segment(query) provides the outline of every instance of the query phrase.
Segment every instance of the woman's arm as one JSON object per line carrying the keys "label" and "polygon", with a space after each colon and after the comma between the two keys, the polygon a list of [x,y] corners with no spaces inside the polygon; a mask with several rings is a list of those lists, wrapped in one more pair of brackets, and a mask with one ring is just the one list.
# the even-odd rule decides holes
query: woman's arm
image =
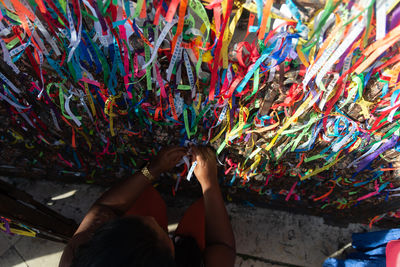
{"label": "woman's arm", "polygon": [[215,266],[223,267],[225,266],[229,267],[234,266],[236,251],[234,235],[225,206],[217,179],[217,168],[215,154],[211,149],[200,147],[192,147],[193,159],[197,161],[197,165],[195,168],[194,172],[201,185],[203,193],[205,207],[206,247],[204,256],[206,267]]}
{"label": "woman's arm", "polygon": [[[101,226],[105,223],[116,218],[116,217],[121,216],[130,208],[146,187],[151,185],[150,181],[140,170],[131,177],[116,184],[102,195],[93,205],[86,215],[72,238],[67,245],[63,253],[59,266],[70,266],[73,258],[74,251],[82,244],[87,242],[91,238],[93,233]],[[163,172],[170,170],[177,164],[186,152],[186,148],[176,147],[171,148],[162,149],[154,160],[149,164],[148,169],[152,176],[156,178]]]}
{"label": "woman's arm", "polygon": [[[140,172],[137,172],[130,178],[119,183],[106,192],[97,200],[95,204],[106,206],[113,210],[117,215],[122,215],[130,208],[146,187],[150,185],[150,182],[148,178]],[[171,147],[173,148],[162,149],[154,160],[149,164],[148,169],[152,176],[156,178],[162,173],[171,169],[179,162],[186,153],[186,148],[180,147]]]}

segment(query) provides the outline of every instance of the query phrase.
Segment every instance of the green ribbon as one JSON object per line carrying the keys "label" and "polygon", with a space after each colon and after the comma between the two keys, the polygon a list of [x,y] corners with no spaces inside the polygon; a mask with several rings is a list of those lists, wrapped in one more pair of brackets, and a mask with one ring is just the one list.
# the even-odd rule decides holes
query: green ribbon
{"label": "green ribbon", "polygon": [[253,89],[252,93],[250,94],[252,95],[247,96],[245,99],[245,101],[247,101],[253,96],[254,96],[257,91],[258,91],[259,87],[259,73],[260,69],[258,67],[254,74]]}
{"label": "green ribbon", "polygon": [[209,37],[209,33],[210,31],[211,25],[209,21],[208,16],[204,7],[202,3],[198,0],[189,0],[189,6],[203,22],[205,24],[207,31],[205,40],[203,40],[203,44],[202,49],[199,50],[199,58],[197,63],[196,64],[196,74],[198,77],[200,69],[202,61],[202,56],[204,52],[203,50],[205,47]]}
{"label": "green ribbon", "polygon": [[[150,91],[152,90],[151,71],[153,65],[153,62],[146,67],[146,78],[147,90]],[[150,61],[150,49],[146,43],[145,47],[145,61],[148,62]],[[148,25],[146,25],[146,27],[144,29],[144,35],[147,40],[148,38]],[[157,52],[156,50],[155,52]]]}

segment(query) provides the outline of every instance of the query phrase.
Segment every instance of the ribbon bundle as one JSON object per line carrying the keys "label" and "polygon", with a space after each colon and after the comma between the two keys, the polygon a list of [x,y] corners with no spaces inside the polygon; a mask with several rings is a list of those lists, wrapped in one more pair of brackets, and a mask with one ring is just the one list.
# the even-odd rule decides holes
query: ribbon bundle
{"label": "ribbon bundle", "polygon": [[[376,202],[396,196],[400,185],[396,180],[400,148],[399,71],[400,8],[397,0],[327,1],[322,9],[303,7],[290,0],[278,7],[273,1],[187,0],[139,0],[135,3],[128,0],[0,0],[0,26],[1,62],[0,83],[2,164],[10,163],[31,168],[53,168],[60,174],[71,174],[91,179],[99,174],[109,172],[120,175],[132,172],[138,164],[137,160],[146,159],[162,145],[188,141],[209,143],[217,148],[218,157],[225,165],[226,185],[244,187],[273,198],[312,200],[322,208],[342,209],[352,207],[362,201]],[[246,34],[241,34],[244,21],[248,21]]]}

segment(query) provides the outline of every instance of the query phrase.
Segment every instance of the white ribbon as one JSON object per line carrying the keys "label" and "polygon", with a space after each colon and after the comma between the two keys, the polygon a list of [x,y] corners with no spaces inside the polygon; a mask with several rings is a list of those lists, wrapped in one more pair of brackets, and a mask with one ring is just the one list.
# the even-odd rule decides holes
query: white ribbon
{"label": "white ribbon", "polygon": [[0,94],[0,100],[3,99],[11,105],[15,107],[15,108],[22,109],[28,109],[32,107],[30,106],[23,106],[14,102],[6,96],[1,93]]}
{"label": "white ribbon", "polygon": [[356,24],[356,25],[350,32],[337,49],[332,55],[329,59],[322,67],[319,73],[316,78],[316,84],[318,85],[321,81],[321,80],[332,67],[335,63],[340,57],[356,39],[363,30],[365,26],[366,25],[362,22],[358,24]]}
{"label": "white ribbon", "polygon": [[[142,66],[142,69],[146,69],[146,67],[150,65],[154,60],[158,53],[158,50],[166,36],[170,30],[173,26],[175,24],[179,21],[175,20],[172,20],[174,21],[169,22],[164,28],[159,37],[157,40],[156,44],[154,45],[153,52],[149,61]],[[175,52],[178,47],[179,47],[177,42]],[[180,46],[180,43],[179,44]]]}
{"label": "white ribbon", "polygon": [[187,74],[191,88],[192,96],[191,94],[192,100],[195,96],[196,92],[194,77],[191,67],[191,66],[187,52],[184,49],[183,53],[185,65],[187,72]]}
{"label": "white ribbon", "polygon": [[10,81],[0,72],[0,79],[2,79],[14,92],[18,94],[22,92],[21,91],[13,85],[14,84]]}
{"label": "white ribbon", "polygon": [[376,4],[376,40],[379,40],[384,38],[386,34],[386,12],[389,7],[390,1],[386,0],[377,0],[375,4]]}
{"label": "white ribbon", "polygon": [[222,110],[218,119],[217,124],[211,127],[208,132],[208,141],[210,141],[211,137],[211,131],[214,127],[215,128],[220,125],[223,120],[225,119],[227,110],[227,103],[226,101],[224,108],[223,106],[223,110]]}
{"label": "white ribbon", "polygon": [[81,39],[82,21],[82,14],[79,8],[79,15],[78,13],[80,23],[78,26],[79,28],[77,33],[75,29],[73,20],[72,15],[67,2],[66,9],[67,7],[67,16],[69,24],[71,40],[70,45],[71,50],[70,50],[67,61],[68,62],[70,61],[75,51],[79,44]]}
{"label": "white ribbon", "polygon": [[81,123],[77,118],[72,112],[69,105],[70,101],[71,97],[72,99],[73,94],[69,94],[71,95],[67,97],[64,95],[65,99],[66,97],[65,105],[65,109],[68,114],[79,128],[81,125]]}
{"label": "white ribbon", "polygon": [[2,48],[3,54],[3,58],[5,62],[9,65],[16,74],[19,74],[20,70],[17,67],[12,61],[11,57],[7,48],[3,40],[0,37],[0,44]]}
{"label": "white ribbon", "polygon": [[196,162],[198,161],[195,161],[190,168],[187,175],[187,180],[190,181],[193,174],[194,170],[198,163]]}
{"label": "white ribbon", "polygon": [[59,131],[61,131],[61,130],[58,123],[57,119],[53,110],[54,109],[50,109],[50,113],[52,117],[53,121],[54,124],[56,129]]}
{"label": "white ribbon", "polygon": [[176,62],[180,60],[178,59],[181,58],[182,51],[182,47],[180,46],[182,41],[182,35],[180,35],[177,40],[174,52],[171,59],[169,66],[167,70],[167,80],[170,81],[172,74],[172,72]]}

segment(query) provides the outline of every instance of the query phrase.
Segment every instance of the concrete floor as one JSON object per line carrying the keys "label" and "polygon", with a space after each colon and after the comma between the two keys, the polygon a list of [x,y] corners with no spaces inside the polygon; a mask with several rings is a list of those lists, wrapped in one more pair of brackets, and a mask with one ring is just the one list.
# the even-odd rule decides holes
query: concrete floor
{"label": "concrete floor", "polygon": [[[368,231],[368,226],[352,224],[345,228],[334,227],[324,224],[322,219],[317,217],[291,214],[286,212],[229,204],[227,208],[230,215],[236,239],[238,256],[236,262],[236,266],[241,267],[278,266],[320,266],[327,257],[350,242],[352,233]],[[47,205],[65,216],[80,222],[91,205],[104,190],[104,188],[90,185],[68,185],[51,182],[33,182],[21,179],[12,179],[17,186],[31,194],[37,200]],[[62,244],[36,238],[16,236],[9,236],[4,233],[0,233],[0,267],[19,266],[39,267],[48,266],[57,266],[64,247]],[[170,228],[174,228],[175,224],[191,201],[183,202],[184,204],[168,208],[171,221]],[[56,200],[51,199],[64,194],[64,198]]]}

